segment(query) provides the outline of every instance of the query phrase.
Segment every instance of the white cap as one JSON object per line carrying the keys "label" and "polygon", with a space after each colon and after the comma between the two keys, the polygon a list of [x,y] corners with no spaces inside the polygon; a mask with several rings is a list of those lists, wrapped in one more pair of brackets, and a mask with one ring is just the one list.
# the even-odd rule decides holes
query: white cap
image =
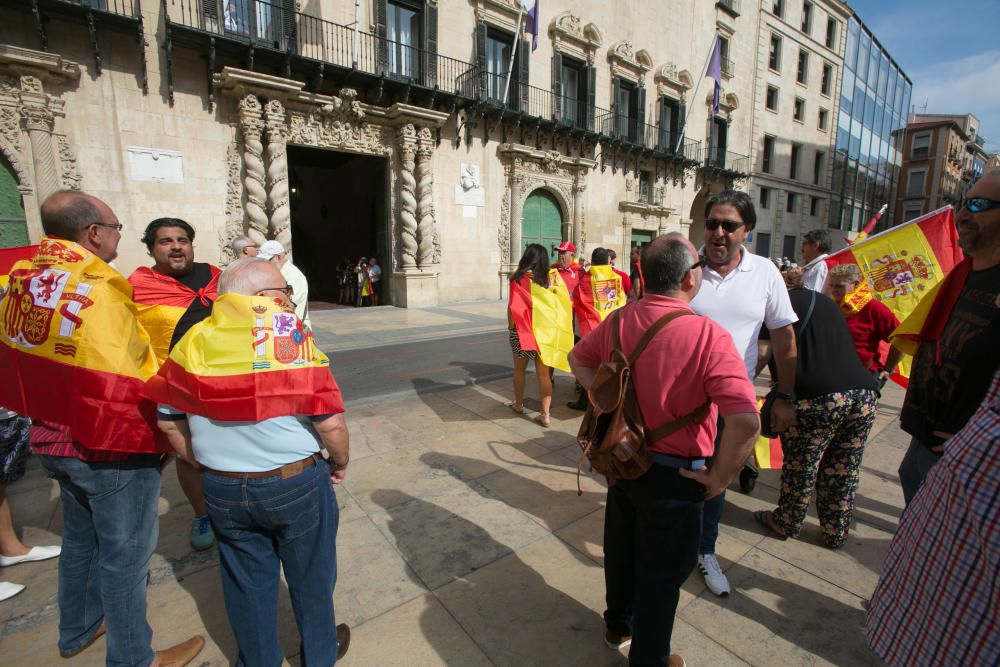
{"label": "white cap", "polygon": [[257,257],[267,260],[269,260],[275,256],[281,254],[281,255],[285,254],[285,250],[282,244],[275,240],[269,240],[261,244],[258,250]]}

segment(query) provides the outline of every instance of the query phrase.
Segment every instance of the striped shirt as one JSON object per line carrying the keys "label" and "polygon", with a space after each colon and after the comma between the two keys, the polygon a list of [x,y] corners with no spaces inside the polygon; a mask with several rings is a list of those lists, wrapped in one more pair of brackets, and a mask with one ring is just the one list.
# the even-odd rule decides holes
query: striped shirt
{"label": "striped shirt", "polygon": [[891,665],[1000,665],[1000,520],[1000,381],[1000,372],[996,372],[984,402],[963,429],[945,445],[945,452],[901,518],[899,529],[890,546],[871,605],[867,623],[867,636],[876,654]]}
{"label": "striped shirt", "polygon": [[30,435],[31,450],[36,454],[57,457],[70,457],[93,463],[102,462],[121,461],[127,459],[131,454],[125,452],[105,450],[97,450],[88,448],[73,439],[68,428],[61,425],[39,420],[32,420]]}

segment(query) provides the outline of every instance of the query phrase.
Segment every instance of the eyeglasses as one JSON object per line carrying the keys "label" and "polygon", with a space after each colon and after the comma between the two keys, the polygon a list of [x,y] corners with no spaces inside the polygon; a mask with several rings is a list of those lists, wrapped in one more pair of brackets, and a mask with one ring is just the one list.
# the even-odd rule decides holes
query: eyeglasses
{"label": "eyeglasses", "polygon": [[745,225],[745,222],[729,221],[722,221],[711,218],[705,221],[705,228],[710,231],[714,231],[721,226],[726,233],[733,233]]}
{"label": "eyeglasses", "polygon": [[262,292],[271,291],[279,291],[284,293],[287,298],[291,299],[294,293],[294,289],[291,285],[287,285],[283,287],[276,287],[264,288],[260,290],[255,295],[260,296]]}
{"label": "eyeglasses", "polygon": [[122,223],[113,224],[109,223],[97,222],[92,223],[92,225],[95,225],[109,228],[114,229],[120,233],[123,230],[124,226]]}
{"label": "eyeglasses", "polygon": [[1000,200],[996,200],[980,197],[964,198],[958,208],[965,208],[972,213],[977,213],[1000,208]]}
{"label": "eyeglasses", "polygon": [[693,270],[699,268],[704,268],[707,264],[707,257],[703,255],[700,255],[698,261],[691,266],[688,270]]}

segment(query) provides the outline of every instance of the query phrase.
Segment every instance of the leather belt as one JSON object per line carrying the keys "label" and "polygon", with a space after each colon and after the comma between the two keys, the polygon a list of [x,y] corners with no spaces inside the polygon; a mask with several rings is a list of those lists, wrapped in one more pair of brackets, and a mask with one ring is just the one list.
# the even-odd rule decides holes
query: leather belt
{"label": "leather belt", "polygon": [[692,470],[699,470],[705,467],[706,463],[706,458],[689,459],[651,451],[650,454],[654,463],[668,467],[681,468]]}
{"label": "leather belt", "polygon": [[206,467],[202,467],[205,472],[215,475],[224,477],[240,479],[255,479],[275,476],[279,476],[283,479],[287,479],[298,475],[310,467],[314,466],[318,460],[322,460],[321,454],[316,453],[305,458],[268,471],[241,472],[219,471]]}

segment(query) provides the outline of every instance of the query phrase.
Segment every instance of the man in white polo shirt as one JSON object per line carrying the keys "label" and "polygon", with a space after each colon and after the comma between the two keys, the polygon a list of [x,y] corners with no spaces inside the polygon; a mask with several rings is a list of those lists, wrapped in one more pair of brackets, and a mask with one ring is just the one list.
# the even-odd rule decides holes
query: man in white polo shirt
{"label": "man in white polo shirt", "polygon": [[[770,331],[772,348],[779,372],[778,396],[772,414],[775,429],[780,433],[795,422],[793,395],[797,359],[793,324],[798,319],[793,309],[781,274],[769,259],[752,254],[742,246],[756,222],[756,214],[750,196],[743,192],[725,191],[709,198],[706,206],[705,241],[703,250],[706,260],[702,287],[690,305],[699,314],[711,318],[727,330],[744,361],[748,376],[753,379],[758,354],[757,341],[762,325]],[[709,589],[718,596],[730,594],[730,585],[715,556],[715,545],[724,502],[724,493],[705,502],[698,564]]]}

